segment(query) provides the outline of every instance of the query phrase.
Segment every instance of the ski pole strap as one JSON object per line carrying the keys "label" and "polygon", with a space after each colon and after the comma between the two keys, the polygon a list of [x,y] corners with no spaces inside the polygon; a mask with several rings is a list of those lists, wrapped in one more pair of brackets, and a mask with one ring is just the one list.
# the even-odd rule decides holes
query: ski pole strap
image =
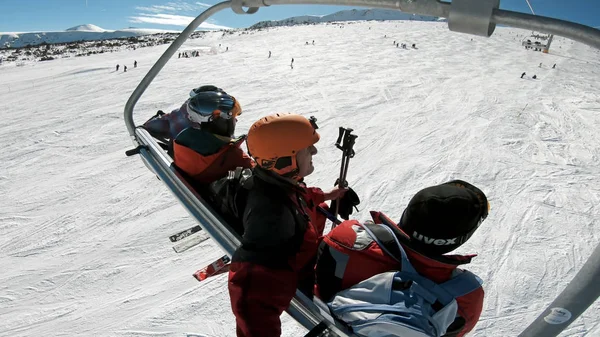
{"label": "ski pole strap", "polygon": [[327,218],[335,224],[340,224],[342,221],[338,219],[335,215],[331,213],[322,207],[321,206],[317,206],[317,210],[327,217]]}

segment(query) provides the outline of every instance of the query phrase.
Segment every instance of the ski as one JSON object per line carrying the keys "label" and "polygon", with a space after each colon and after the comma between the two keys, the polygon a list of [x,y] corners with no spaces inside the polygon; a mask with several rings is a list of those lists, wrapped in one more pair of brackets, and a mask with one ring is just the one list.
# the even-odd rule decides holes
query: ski
{"label": "ski", "polygon": [[169,240],[172,242],[176,242],[181,240],[189,236],[202,230],[202,228],[198,225],[195,226],[190,228],[169,236]]}
{"label": "ski", "polygon": [[211,237],[204,231],[201,232],[198,232],[194,234],[189,235],[183,239],[177,242],[173,247],[173,248],[176,253],[180,253],[185,251],[205,241]]}
{"label": "ski", "polygon": [[231,259],[226,254],[210,264],[203,268],[195,272],[193,275],[198,281],[202,281],[212,276],[218,275],[229,271],[229,268]]}

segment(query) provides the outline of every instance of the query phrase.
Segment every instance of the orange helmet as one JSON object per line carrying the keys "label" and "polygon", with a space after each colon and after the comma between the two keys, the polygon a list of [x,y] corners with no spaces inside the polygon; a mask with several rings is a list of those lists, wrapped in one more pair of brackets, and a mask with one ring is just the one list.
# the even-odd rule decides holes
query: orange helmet
{"label": "orange helmet", "polygon": [[255,160],[258,165],[263,168],[274,172],[282,176],[292,178],[297,178],[298,170],[296,159],[297,152],[313,145],[319,141],[320,137],[316,130],[316,119],[312,116],[310,120],[298,114],[283,113],[279,113],[264,117],[257,121],[251,126],[247,136],[247,141],[248,152]]}

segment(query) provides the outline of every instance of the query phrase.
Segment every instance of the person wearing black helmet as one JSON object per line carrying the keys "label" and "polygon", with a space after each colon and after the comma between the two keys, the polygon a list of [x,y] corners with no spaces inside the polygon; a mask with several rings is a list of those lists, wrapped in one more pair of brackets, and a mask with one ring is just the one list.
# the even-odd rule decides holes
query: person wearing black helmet
{"label": "person wearing black helmet", "polygon": [[238,167],[249,168],[254,167],[254,162],[240,147],[246,138],[245,134],[238,137],[234,136],[237,118],[242,111],[238,101],[232,96],[222,91],[203,91],[197,93],[184,104],[181,109],[186,111],[192,121],[201,127],[191,126],[181,131],[174,140],[173,147],[175,165],[184,171],[196,182],[202,184],[207,184],[217,180],[227,175],[228,171],[234,170]]}
{"label": "person wearing black helmet", "polygon": [[[319,246],[319,254],[315,270],[316,274],[315,293],[321,300],[329,303],[335,316],[336,305],[342,296],[345,304],[353,300],[351,294],[370,282],[391,271],[404,271],[404,264],[410,265],[419,276],[433,282],[433,287],[448,285],[456,305],[453,309],[455,313],[447,316],[441,335],[461,337],[473,329],[481,314],[484,295],[481,278],[459,267],[470,262],[475,255],[445,255],[467,242],[488,215],[489,204],[485,195],[479,188],[460,180],[456,180],[423,189],[412,198],[403,213],[399,224],[395,224],[381,212],[370,212],[374,220],[362,223],[355,220],[344,221],[325,236]],[[418,318],[402,323],[395,331],[413,330],[413,326],[420,322]],[[441,317],[442,304],[434,300],[431,304],[435,318]],[[394,291],[406,291],[414,281],[405,279],[401,288],[393,287]],[[410,307],[409,303],[391,303],[397,307]],[[431,336],[424,328],[421,336]],[[427,282],[419,284],[428,291]],[[455,279],[462,274],[460,283]],[[361,322],[374,325],[378,322]],[[397,335],[414,335],[406,332]]]}
{"label": "person wearing black helmet", "polygon": [[190,98],[178,109],[170,113],[154,117],[143,125],[151,135],[158,139],[166,139],[170,145],[170,151],[176,166],[184,172],[196,183],[203,185],[213,182],[227,175],[229,170],[233,170],[237,167],[250,168],[254,166],[253,161],[240,147],[245,139],[245,135],[236,138],[234,135],[237,118],[242,112],[241,106],[235,98],[216,86],[208,85],[193,89],[190,93]]}
{"label": "person wearing black helmet", "polygon": [[[150,135],[168,145],[168,152],[170,156],[173,156],[173,148],[172,143],[176,136],[183,130],[191,126],[199,128],[200,124],[191,120],[186,108],[187,100],[181,107],[173,110],[169,113],[165,113],[160,109],[157,114],[144,123],[141,127],[147,130],[150,134]],[[190,98],[201,92],[209,91],[224,92],[224,90],[213,85],[206,85],[192,89],[189,94]]]}

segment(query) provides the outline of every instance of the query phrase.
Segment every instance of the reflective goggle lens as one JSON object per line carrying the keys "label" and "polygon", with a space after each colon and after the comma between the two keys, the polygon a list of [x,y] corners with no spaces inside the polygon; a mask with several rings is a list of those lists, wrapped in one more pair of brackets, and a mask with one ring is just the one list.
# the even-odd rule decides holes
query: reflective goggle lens
{"label": "reflective goggle lens", "polygon": [[204,121],[209,121],[218,117],[220,118],[229,119],[234,118],[241,113],[241,109],[239,105],[233,97],[229,95],[216,92],[200,92],[190,99],[188,103],[189,109],[199,115],[207,119]]}

